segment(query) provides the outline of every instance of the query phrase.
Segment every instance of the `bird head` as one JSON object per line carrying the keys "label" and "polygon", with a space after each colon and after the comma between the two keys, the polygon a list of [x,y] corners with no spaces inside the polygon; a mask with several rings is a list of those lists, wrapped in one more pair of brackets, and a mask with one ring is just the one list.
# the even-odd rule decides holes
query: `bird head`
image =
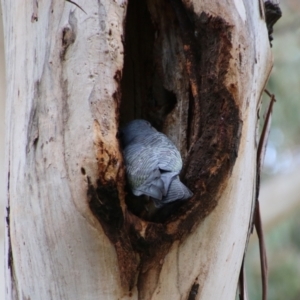
{"label": "bird head", "polygon": [[129,144],[137,137],[142,135],[146,135],[156,131],[148,121],[140,119],[137,119],[130,122],[123,127],[120,131],[120,136],[123,148],[127,146]]}

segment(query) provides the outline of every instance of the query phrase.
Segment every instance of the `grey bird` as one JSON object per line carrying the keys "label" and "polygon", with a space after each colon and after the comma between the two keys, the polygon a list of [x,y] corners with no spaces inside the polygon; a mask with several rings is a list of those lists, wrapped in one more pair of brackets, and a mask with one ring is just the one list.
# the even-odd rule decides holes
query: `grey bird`
{"label": "grey bird", "polygon": [[126,168],[127,179],[133,194],[137,196],[145,195],[152,198],[156,207],[159,208],[168,203],[178,200],[186,200],[194,194],[180,181],[179,174],[182,168],[182,161],[180,153],[176,147],[168,137],[162,133],[158,132],[148,121],[139,119],[130,122],[121,129],[121,140]]}

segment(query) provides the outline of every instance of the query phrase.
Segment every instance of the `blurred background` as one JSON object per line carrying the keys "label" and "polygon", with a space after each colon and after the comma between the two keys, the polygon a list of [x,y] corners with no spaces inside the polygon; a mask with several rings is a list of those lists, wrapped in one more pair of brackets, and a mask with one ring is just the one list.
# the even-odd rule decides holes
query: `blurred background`
{"label": "blurred background", "polygon": [[[284,15],[274,27],[273,41],[274,67],[267,88],[271,94],[275,94],[277,101],[274,106],[272,124],[262,177],[260,197],[261,208],[265,233],[269,267],[269,300],[300,300],[300,294],[300,0],[281,0],[280,6]],[[2,22],[0,22],[0,221],[0,299],[5,299],[4,292],[4,214],[5,204],[4,141],[5,80],[3,37]],[[254,232],[251,238],[246,257],[246,273],[250,300],[261,300],[260,265],[257,238]],[[265,95],[263,100],[265,106],[269,103],[269,98]]]}
{"label": "blurred background", "polygon": [[[269,291],[268,300],[300,300],[300,294],[300,0],[280,0],[280,6],[283,14],[281,19],[274,26],[273,43],[274,67],[266,89],[276,96],[272,118],[272,126],[269,138],[263,169],[260,195],[260,199],[268,259],[269,273]],[[246,273],[250,300],[261,300],[261,286],[259,252],[257,237],[255,232],[251,237],[246,257]],[[268,105],[269,98],[266,94],[263,98],[264,106]]]}

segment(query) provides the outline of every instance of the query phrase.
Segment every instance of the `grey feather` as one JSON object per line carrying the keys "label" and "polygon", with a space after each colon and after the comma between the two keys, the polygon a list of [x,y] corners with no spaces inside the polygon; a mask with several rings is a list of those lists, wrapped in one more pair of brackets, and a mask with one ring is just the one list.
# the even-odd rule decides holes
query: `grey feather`
{"label": "grey feather", "polygon": [[182,160],[179,151],[167,136],[159,132],[148,122],[144,120],[134,120],[121,129],[121,140],[125,162],[128,182],[134,195],[138,196],[145,195],[152,197],[156,206],[160,207],[167,203],[179,200],[184,200],[189,198],[194,194],[179,180],[179,174],[182,168]]}

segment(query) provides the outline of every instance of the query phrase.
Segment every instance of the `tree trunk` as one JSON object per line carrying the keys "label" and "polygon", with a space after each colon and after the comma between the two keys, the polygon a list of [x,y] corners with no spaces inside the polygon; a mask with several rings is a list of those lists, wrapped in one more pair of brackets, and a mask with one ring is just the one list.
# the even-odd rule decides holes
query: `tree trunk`
{"label": "tree trunk", "polygon": [[[89,2],[76,2],[83,8],[62,0],[22,2],[2,0],[3,8],[7,78],[7,208],[6,257],[7,299],[234,299],[248,233],[255,192],[256,170],[256,138],[257,116],[261,96],[272,66],[272,60],[262,2],[220,1],[138,0],[108,0]],[[182,179],[195,195],[180,206],[161,211],[153,218],[145,219],[135,205],[125,185],[125,172],[117,134],[119,125],[135,118],[147,118],[156,128],[166,133],[180,149],[184,162]]]}

